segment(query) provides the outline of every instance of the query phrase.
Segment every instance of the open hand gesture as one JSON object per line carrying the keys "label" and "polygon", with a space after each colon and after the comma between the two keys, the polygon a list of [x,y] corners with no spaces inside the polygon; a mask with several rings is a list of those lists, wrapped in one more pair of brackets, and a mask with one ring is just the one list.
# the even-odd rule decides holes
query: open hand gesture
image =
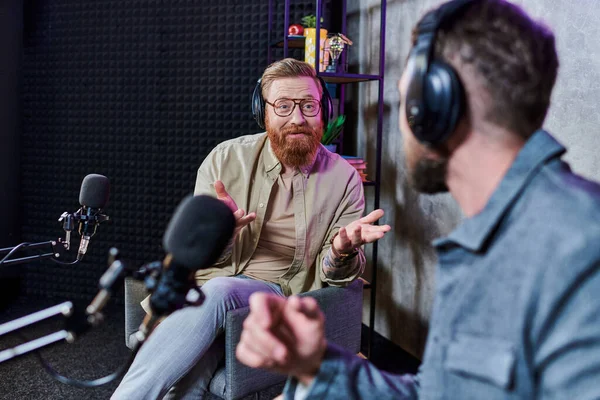
{"label": "open hand gesture", "polygon": [[236,237],[240,230],[245,226],[254,221],[256,217],[256,213],[252,212],[245,216],[245,212],[243,209],[239,209],[232,197],[228,194],[222,181],[218,180],[214,182],[214,186],[218,199],[224,202],[232,211],[236,221],[236,227],[234,233],[234,237]]}
{"label": "open hand gesture", "polygon": [[348,253],[364,244],[373,242],[382,238],[391,228],[389,225],[371,225],[382,217],[385,212],[381,209],[377,209],[365,216],[349,224],[345,227],[340,228],[332,244],[338,253]]}

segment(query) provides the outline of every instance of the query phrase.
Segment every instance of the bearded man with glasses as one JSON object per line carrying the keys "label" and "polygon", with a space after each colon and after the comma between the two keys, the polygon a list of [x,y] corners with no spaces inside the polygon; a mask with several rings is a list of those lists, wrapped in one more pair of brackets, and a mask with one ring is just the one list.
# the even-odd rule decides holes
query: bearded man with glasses
{"label": "bearded man with glasses", "polygon": [[[383,216],[383,210],[375,210],[363,218],[364,206],[363,184],[358,172],[337,154],[331,153],[320,144],[324,123],[328,118],[331,105],[323,83],[309,64],[293,59],[284,59],[267,67],[255,90],[253,101],[253,114],[258,123],[267,132],[235,138],[221,143],[206,157],[198,171],[195,194],[213,195],[227,204],[235,214],[237,225],[232,241],[216,265],[197,271],[196,278],[207,298],[201,307],[186,307],[168,316],[154,331],[137,355],[130,369],[113,395],[112,399],[157,399],[169,392],[168,398],[203,398],[208,391],[208,384],[225,352],[215,339],[224,331],[224,318],[226,311],[247,306],[250,295],[255,292],[267,292],[281,297],[330,286],[346,286],[361,275],[366,264],[361,245],[381,239],[391,226],[373,224]],[[142,305],[147,310],[147,300]]]}

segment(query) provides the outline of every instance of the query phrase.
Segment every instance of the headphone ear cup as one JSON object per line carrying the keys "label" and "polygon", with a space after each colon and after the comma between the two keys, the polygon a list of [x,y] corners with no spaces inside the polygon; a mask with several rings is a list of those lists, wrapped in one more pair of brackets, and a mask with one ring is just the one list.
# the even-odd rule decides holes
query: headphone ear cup
{"label": "headphone ear cup", "polygon": [[330,95],[325,82],[320,76],[318,78],[322,87],[322,98],[321,103],[322,113],[322,117],[325,128],[331,119],[333,114],[333,104],[331,95]]}
{"label": "headphone ear cup", "polygon": [[327,93],[324,100],[325,105],[324,108],[324,115],[323,122],[324,120],[324,125],[327,126],[329,122],[332,118],[333,112],[333,104],[332,99],[327,91],[326,87],[324,93]]}
{"label": "headphone ear cup", "polygon": [[423,100],[425,111],[425,116],[423,127],[420,134],[417,138],[423,142],[432,145],[437,145],[443,143],[455,130],[459,120],[464,111],[464,90],[459,78],[454,69],[447,63],[434,61],[430,64],[429,69],[425,77],[423,92]]}
{"label": "headphone ear cup", "polygon": [[265,129],[265,118],[264,114],[265,106],[264,99],[262,93],[261,80],[259,79],[255,87],[252,97],[252,113],[255,120],[261,129]]}

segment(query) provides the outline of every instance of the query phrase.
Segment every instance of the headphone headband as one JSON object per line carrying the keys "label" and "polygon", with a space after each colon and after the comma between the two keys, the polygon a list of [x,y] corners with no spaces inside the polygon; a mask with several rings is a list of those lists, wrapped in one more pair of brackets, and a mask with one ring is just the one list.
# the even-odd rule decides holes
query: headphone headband
{"label": "headphone headband", "polygon": [[435,35],[443,23],[447,21],[453,16],[464,9],[464,8],[478,0],[453,0],[441,5],[436,9],[429,12],[422,18],[417,27],[417,33],[420,34],[429,32]]}

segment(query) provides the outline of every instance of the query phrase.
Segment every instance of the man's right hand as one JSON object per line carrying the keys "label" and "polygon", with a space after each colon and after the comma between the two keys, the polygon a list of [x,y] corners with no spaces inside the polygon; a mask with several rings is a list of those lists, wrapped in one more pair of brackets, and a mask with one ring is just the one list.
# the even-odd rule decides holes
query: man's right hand
{"label": "man's right hand", "polygon": [[214,182],[214,186],[218,199],[224,202],[232,211],[234,215],[236,222],[236,226],[233,237],[236,237],[240,230],[245,226],[254,221],[256,217],[256,213],[252,212],[245,216],[245,212],[243,209],[239,209],[232,197],[228,194],[222,181],[218,180]]}
{"label": "man's right hand", "polygon": [[324,316],[314,298],[293,296],[288,299],[267,293],[253,293],[250,298],[250,314],[245,320],[240,342],[237,347],[236,352],[237,358],[243,363],[251,367],[267,369],[296,377],[299,381],[306,385],[310,384],[319,370],[327,345],[324,330]]}

